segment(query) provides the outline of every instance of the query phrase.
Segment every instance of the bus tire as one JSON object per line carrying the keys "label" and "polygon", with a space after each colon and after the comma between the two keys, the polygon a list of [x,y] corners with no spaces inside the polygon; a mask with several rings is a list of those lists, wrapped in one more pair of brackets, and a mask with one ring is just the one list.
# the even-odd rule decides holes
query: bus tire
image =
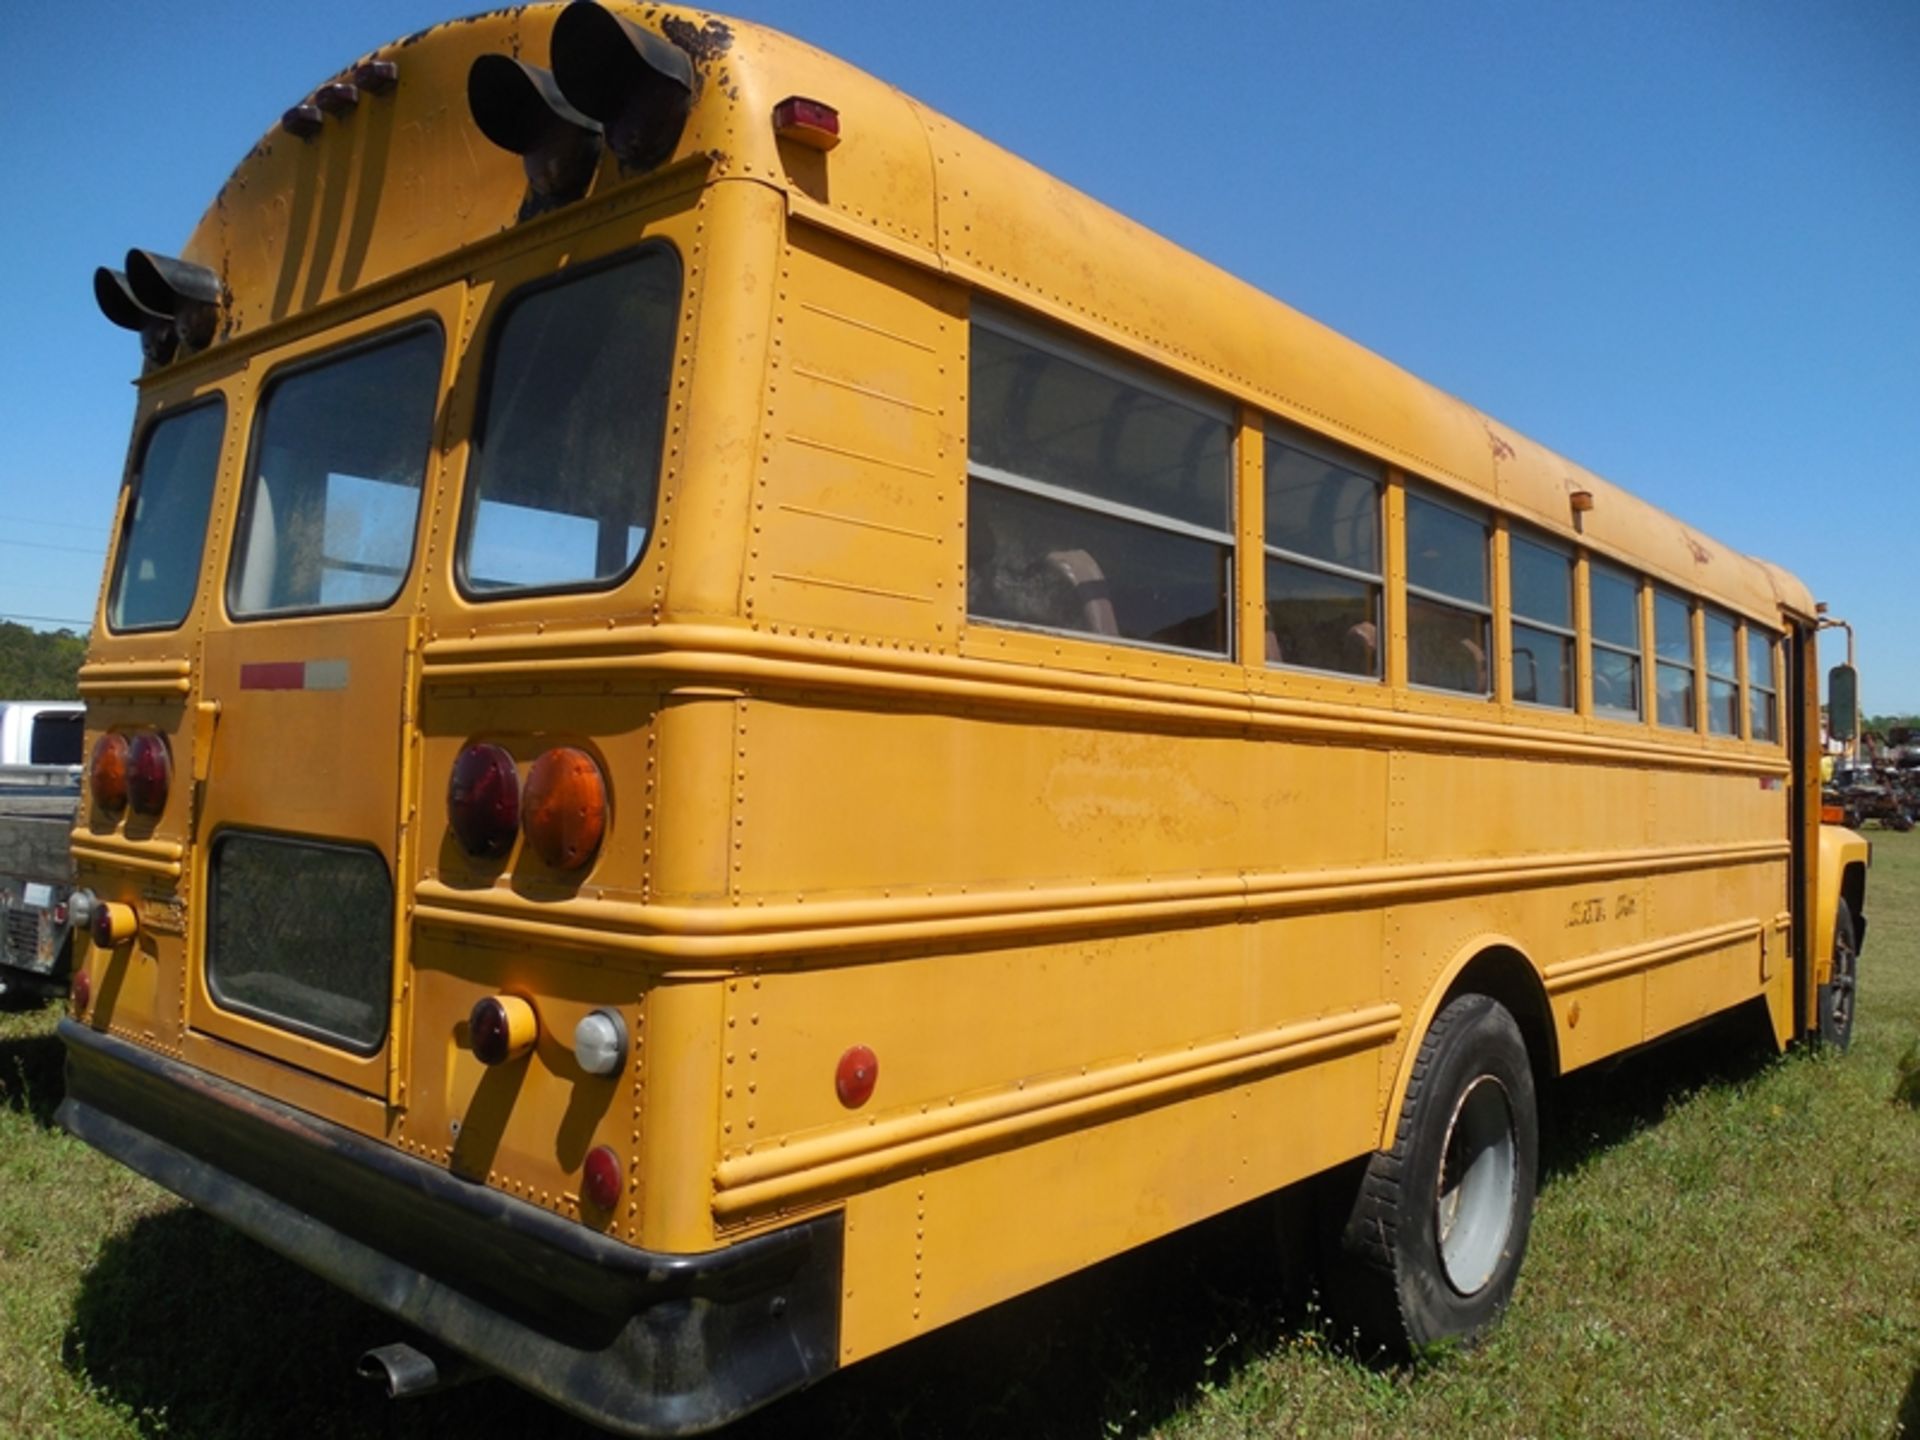
{"label": "bus tire", "polygon": [[1832,967],[1829,981],[1817,988],[1818,1037],[1823,1045],[1843,1053],[1850,1045],[1855,1011],[1858,957],[1855,928],[1849,905],[1844,898],[1836,902]]}
{"label": "bus tire", "polygon": [[1525,1041],[1510,1012],[1488,996],[1467,993],[1446,1004],[1420,1043],[1393,1146],[1368,1160],[1341,1236],[1341,1265],[1327,1296],[1332,1309],[1353,1326],[1361,1340],[1397,1355],[1415,1354],[1442,1343],[1472,1343],[1494,1323],[1511,1297],[1530,1229],[1538,1162],[1537,1096]]}

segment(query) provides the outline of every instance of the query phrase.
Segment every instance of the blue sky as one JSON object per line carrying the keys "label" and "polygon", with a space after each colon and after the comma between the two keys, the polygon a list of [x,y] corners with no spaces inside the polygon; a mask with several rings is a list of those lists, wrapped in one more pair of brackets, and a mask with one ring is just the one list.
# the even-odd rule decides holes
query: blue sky
{"label": "blue sky", "polygon": [[[738,10],[856,62],[1164,234],[1734,546],[1785,564],[1858,628],[1866,709],[1920,711],[1920,7],[1902,0],[1817,5],[1770,0],[1540,5],[1508,0],[1325,0],[1273,5],[799,3],[767,0]],[[84,622],[90,616],[133,406],[137,343],[94,310],[90,272],[135,244],[175,253],[236,160],[314,85],[375,44],[457,13],[427,0],[333,0],[317,6],[219,0],[169,7],[69,0],[21,7],[8,83],[0,88],[8,203],[0,250],[9,284],[0,431],[0,615]]]}

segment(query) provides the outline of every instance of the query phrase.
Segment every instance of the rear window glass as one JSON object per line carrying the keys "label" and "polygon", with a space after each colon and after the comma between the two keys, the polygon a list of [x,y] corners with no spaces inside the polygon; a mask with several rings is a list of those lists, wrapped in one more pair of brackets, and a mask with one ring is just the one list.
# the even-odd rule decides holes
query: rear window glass
{"label": "rear window glass", "polygon": [[502,593],[609,585],[628,572],[646,547],[655,517],[681,281],[680,260],[672,251],[657,247],[530,291],[514,300],[495,328],[486,393],[474,447],[458,574],[464,589],[481,598]]}
{"label": "rear window glass", "polygon": [[115,566],[107,622],[116,631],[178,627],[191,607],[197,583],[226,413],[224,400],[215,399],[161,418],[149,429],[133,483],[126,527]]}
{"label": "rear window glass", "polygon": [[230,831],[217,837],[212,858],[207,976],[214,998],[223,1007],[361,1054],[375,1051],[385,1037],[392,987],[394,891],[384,859],[370,849]]}
{"label": "rear window glass", "polygon": [[237,616],[381,607],[396,597],[410,567],[423,481],[432,443],[440,380],[441,334],[429,326],[305,366],[270,382],[262,406],[243,504],[229,592],[229,608]]}

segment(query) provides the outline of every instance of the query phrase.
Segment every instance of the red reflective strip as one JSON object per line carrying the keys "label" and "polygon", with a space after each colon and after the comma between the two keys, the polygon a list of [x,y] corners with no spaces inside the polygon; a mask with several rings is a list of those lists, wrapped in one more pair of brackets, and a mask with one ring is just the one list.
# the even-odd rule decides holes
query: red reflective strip
{"label": "red reflective strip", "polygon": [[245,690],[299,690],[305,688],[305,661],[289,662],[267,662],[243,664],[240,673],[240,689]]}

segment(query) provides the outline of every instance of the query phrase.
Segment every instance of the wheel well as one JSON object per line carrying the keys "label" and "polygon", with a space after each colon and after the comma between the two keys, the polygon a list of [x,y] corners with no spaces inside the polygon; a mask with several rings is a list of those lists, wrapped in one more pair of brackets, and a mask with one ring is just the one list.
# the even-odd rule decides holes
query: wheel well
{"label": "wheel well", "polygon": [[1866,929],[1864,898],[1866,873],[1863,865],[1856,862],[1844,867],[1841,883],[1841,897],[1847,905],[1854,922],[1856,951],[1863,948]]}
{"label": "wheel well", "polygon": [[1520,952],[1506,947],[1493,947],[1474,957],[1455,978],[1442,1004],[1464,993],[1479,993],[1495,1000],[1512,1014],[1526,1044],[1537,1092],[1544,1100],[1550,1082],[1559,1076],[1557,1038],[1548,999],[1536,970]]}

